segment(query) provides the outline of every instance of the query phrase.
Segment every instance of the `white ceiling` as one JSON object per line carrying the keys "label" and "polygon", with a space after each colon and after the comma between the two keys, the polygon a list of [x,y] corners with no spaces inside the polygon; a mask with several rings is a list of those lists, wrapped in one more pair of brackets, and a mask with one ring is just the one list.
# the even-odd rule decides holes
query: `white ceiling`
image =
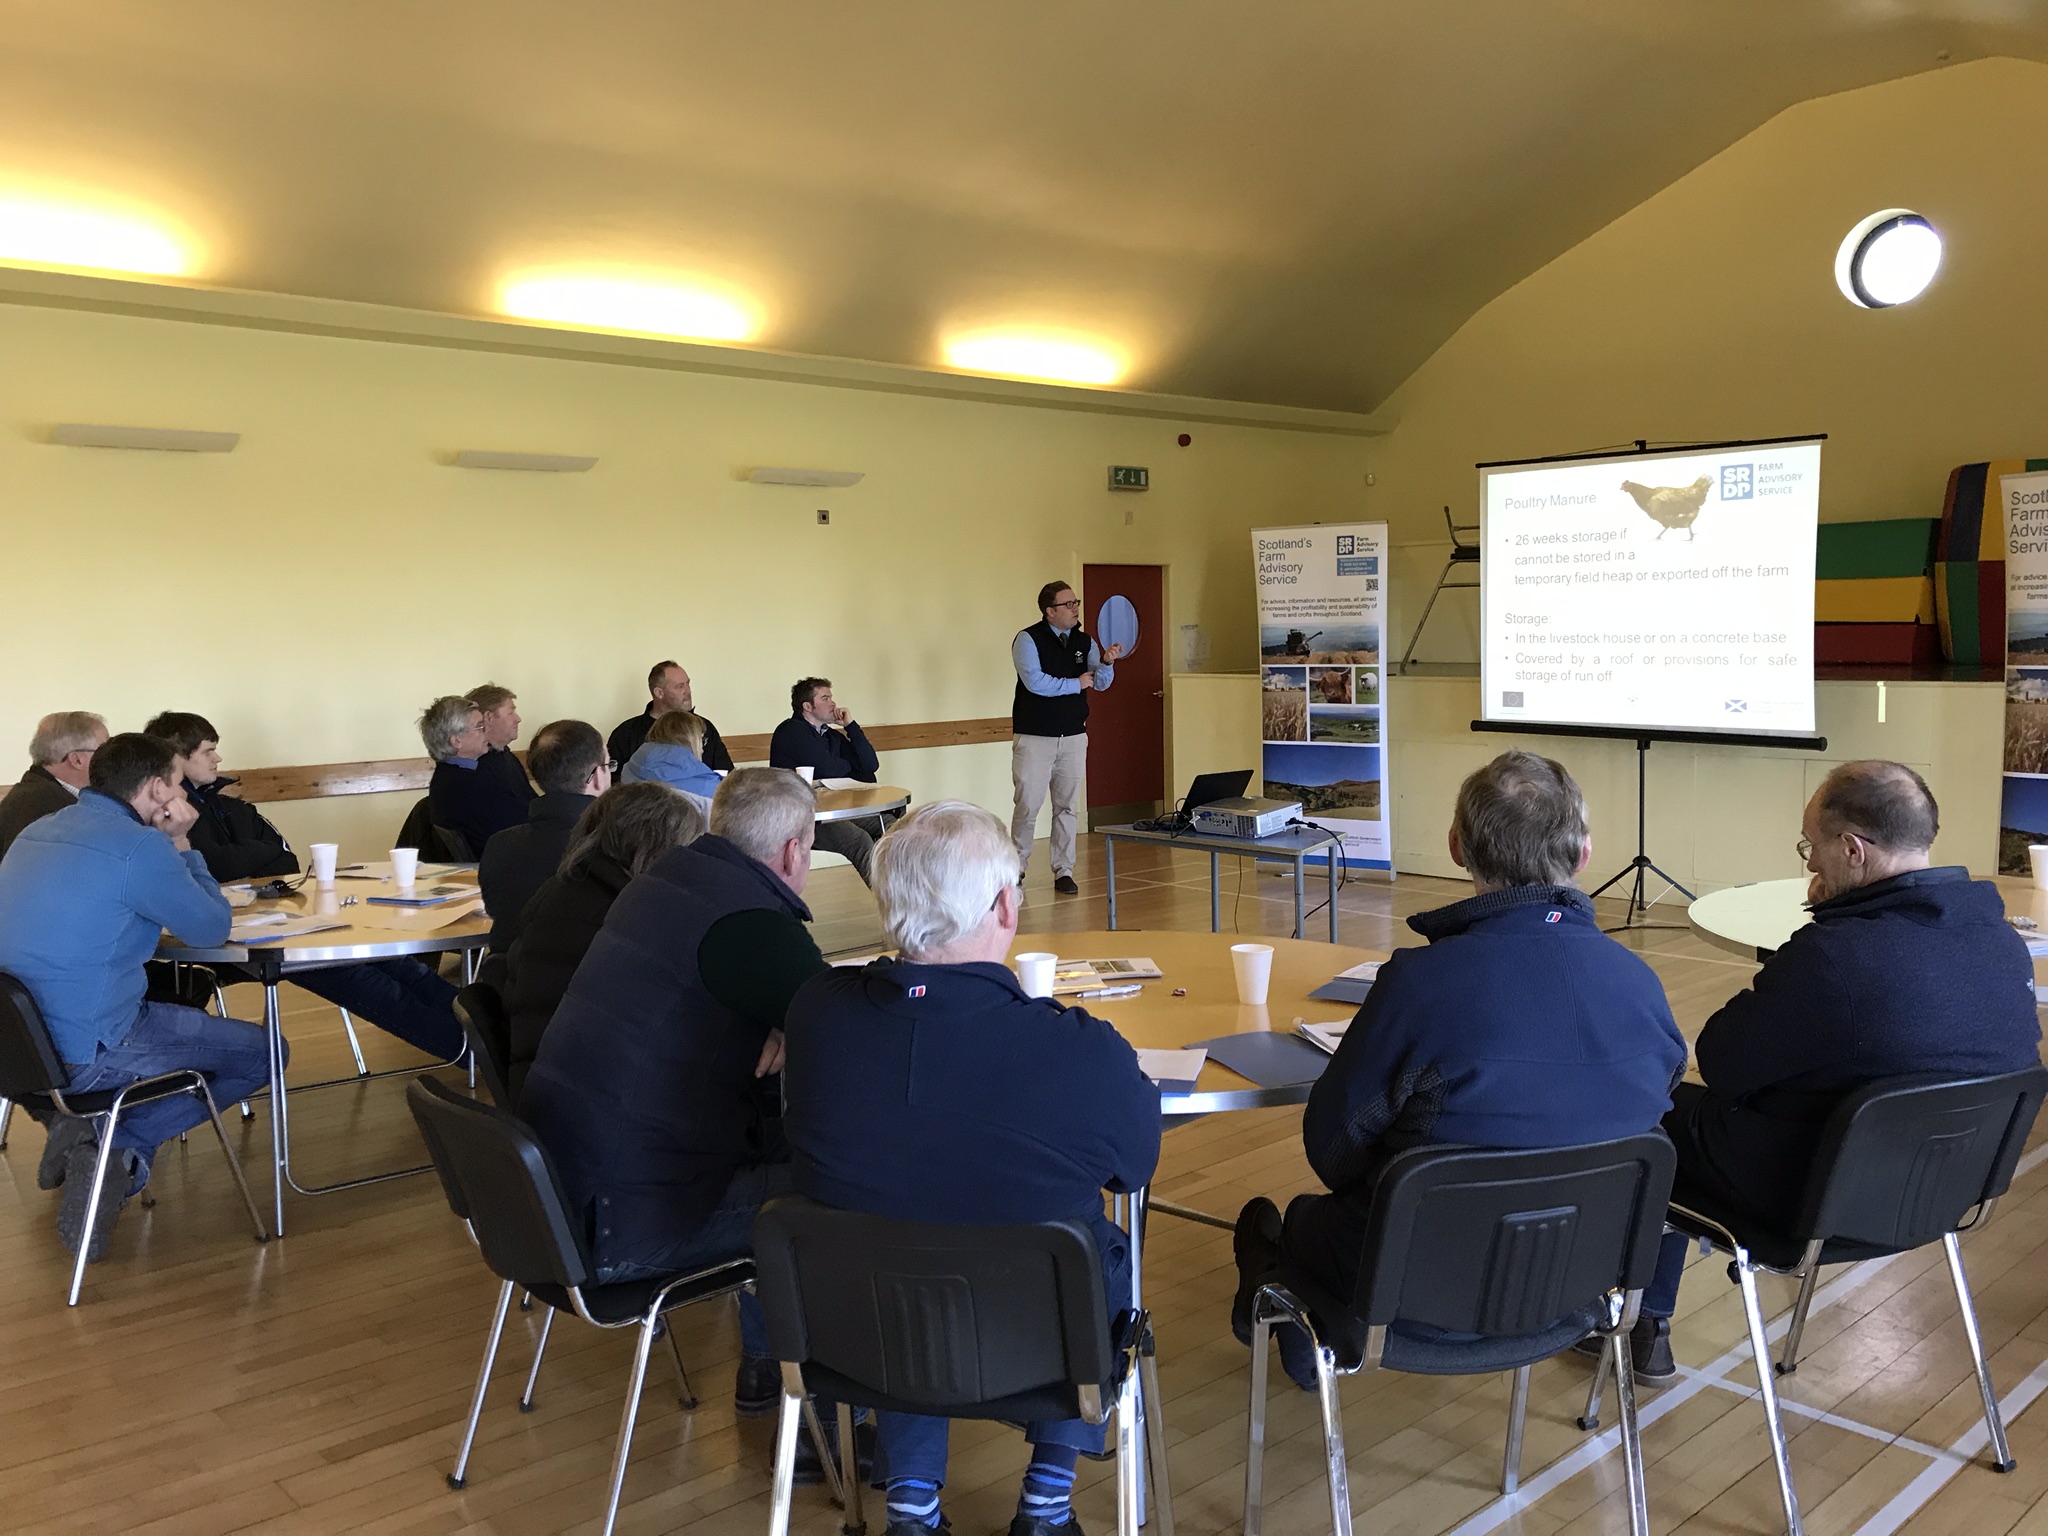
{"label": "white ceiling", "polygon": [[757,343],[780,351],[935,365],[947,330],[974,323],[1043,324],[1101,337],[1131,353],[1130,389],[1369,411],[1479,306],[1597,228],[1796,101],[1995,53],[2048,59],[2048,6],[2033,0],[1428,0],[1037,0],[757,0],[712,5],[675,0],[280,0],[0,0],[0,189],[53,182],[142,201],[189,225],[209,252],[197,279],[223,286],[486,315],[500,277],[515,267],[601,261],[704,274],[757,296],[767,317]]}

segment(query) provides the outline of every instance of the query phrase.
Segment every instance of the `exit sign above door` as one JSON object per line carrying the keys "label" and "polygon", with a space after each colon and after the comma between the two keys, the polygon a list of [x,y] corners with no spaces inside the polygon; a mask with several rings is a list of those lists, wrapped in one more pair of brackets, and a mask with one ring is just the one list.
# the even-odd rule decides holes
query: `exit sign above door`
{"label": "exit sign above door", "polygon": [[1113,465],[1109,467],[1108,488],[1113,491],[1143,491],[1149,488],[1149,471],[1147,467],[1139,466]]}

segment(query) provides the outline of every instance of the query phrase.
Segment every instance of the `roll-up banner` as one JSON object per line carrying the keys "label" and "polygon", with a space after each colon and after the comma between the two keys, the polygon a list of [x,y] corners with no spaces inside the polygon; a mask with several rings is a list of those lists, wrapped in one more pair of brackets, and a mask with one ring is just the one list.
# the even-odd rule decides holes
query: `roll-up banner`
{"label": "roll-up banner", "polygon": [[1384,639],[1387,524],[1357,523],[1253,531],[1259,626],[1264,795],[1303,803],[1303,818],[1340,835],[1345,866],[1392,870],[1385,734]]}
{"label": "roll-up banner", "polygon": [[2006,545],[2006,692],[2002,804],[1999,870],[2007,874],[2029,872],[2029,844],[2048,844],[2048,470],[2000,477],[2000,501],[2004,510]]}

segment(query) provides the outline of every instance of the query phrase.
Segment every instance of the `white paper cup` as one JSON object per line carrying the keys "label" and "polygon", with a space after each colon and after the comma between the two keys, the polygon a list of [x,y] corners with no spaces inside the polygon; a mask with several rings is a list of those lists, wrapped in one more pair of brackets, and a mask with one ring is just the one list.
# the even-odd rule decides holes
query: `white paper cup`
{"label": "white paper cup", "polygon": [[795,771],[806,783],[813,783],[815,779],[815,768],[808,765],[797,766]]}
{"label": "white paper cup", "polygon": [[2048,844],[2031,844],[2028,850],[2033,883],[2038,889],[2048,889]]}
{"label": "white paper cup", "polygon": [[409,888],[415,884],[420,854],[416,848],[393,848],[388,852],[394,878],[398,887]]}
{"label": "white paper cup", "polygon": [[339,845],[331,843],[312,843],[309,850],[314,878],[317,885],[330,886],[334,885]]}
{"label": "white paper cup", "polygon": [[1264,944],[1242,943],[1230,947],[1239,1003],[1247,1005],[1264,1006],[1268,999],[1274,947]]}
{"label": "white paper cup", "polygon": [[1049,952],[1022,952],[1013,958],[1022,988],[1029,997],[1046,998],[1053,996],[1057,955]]}

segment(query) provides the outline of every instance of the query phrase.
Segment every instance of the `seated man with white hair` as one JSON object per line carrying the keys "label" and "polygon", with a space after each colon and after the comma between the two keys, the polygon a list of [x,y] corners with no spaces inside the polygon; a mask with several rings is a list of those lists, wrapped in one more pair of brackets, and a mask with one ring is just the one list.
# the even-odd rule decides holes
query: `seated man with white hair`
{"label": "seated man with white hair", "polygon": [[89,783],[90,762],[97,748],[108,740],[108,729],[101,716],[81,710],[48,714],[39,721],[30,744],[31,767],[0,801],[0,859],[25,828],[47,815],[72,806]]}
{"label": "seated man with white hair", "polygon": [[[997,1225],[1076,1217],[1089,1223],[1099,1246],[1112,1319],[1132,1302],[1127,1236],[1102,1215],[1103,1190],[1126,1191],[1149,1182],[1158,1161],[1160,1094],[1114,1027],[1077,1007],[1027,996],[1004,962],[1017,929],[1019,856],[1007,829],[991,813],[965,802],[941,800],[912,813],[881,839],[873,863],[874,888],[886,931],[903,956],[825,972],[806,984],[789,1007],[785,1108],[797,1192],[836,1208],[924,1222]],[[889,1532],[909,1536],[940,1526],[939,1495],[947,1468],[948,1420],[886,1412],[878,1414],[881,1457],[887,1470]],[[1102,1449],[1102,1428],[1074,1420],[1025,1426],[1033,1450],[1011,1536],[1061,1531],[1080,1536],[1069,1505],[1077,1454]]]}

